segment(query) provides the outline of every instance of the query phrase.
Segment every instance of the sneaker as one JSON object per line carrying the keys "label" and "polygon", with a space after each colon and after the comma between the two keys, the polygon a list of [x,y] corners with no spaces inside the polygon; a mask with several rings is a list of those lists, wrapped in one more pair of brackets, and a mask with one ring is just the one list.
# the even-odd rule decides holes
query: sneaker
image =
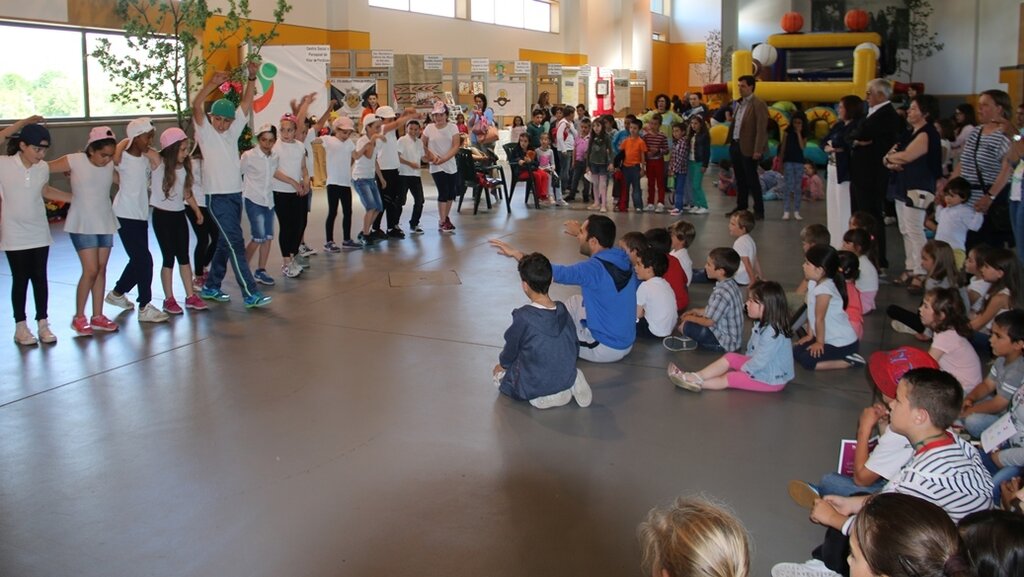
{"label": "sneaker", "polygon": [[83,315],[81,316],[74,316],[70,327],[80,336],[93,336],[93,330],[87,318]]}
{"label": "sneaker", "polygon": [[782,220],[785,221],[791,220],[790,219],[791,217],[789,212],[784,212],[782,216]]}
{"label": "sneaker", "polygon": [[653,204],[649,203],[644,207],[644,211],[649,212],[651,212],[655,210],[655,206]]}
{"label": "sneaker", "polygon": [[644,212],[644,209],[640,207],[636,207],[635,210],[635,212],[640,213]]}
{"label": "sneaker", "polygon": [[455,227],[448,222],[446,222],[441,225],[440,232],[444,234],[455,234]]}
{"label": "sneaker", "polygon": [[674,352],[696,350],[698,346],[696,341],[687,337],[670,336],[663,339],[663,346],[667,349]]}
{"label": "sneaker", "polygon": [[206,301],[227,302],[230,300],[230,296],[219,289],[209,288],[203,287],[199,293],[200,298]]}
{"label": "sneaker", "polygon": [[545,409],[559,407],[563,406],[569,403],[573,397],[571,388],[553,394],[535,398],[528,401],[532,406],[538,409]]}
{"label": "sneaker", "polygon": [[27,326],[27,322],[23,321],[16,323],[16,331],[14,335],[14,339],[17,344],[25,346],[31,346],[35,345],[39,342]]}
{"label": "sneaker", "polygon": [[130,310],[134,309],[134,304],[124,295],[118,295],[113,291],[109,291],[104,299],[105,302],[112,305],[117,306],[125,310]]}
{"label": "sneaker", "polygon": [[266,306],[272,302],[272,298],[257,292],[244,299],[244,304],[246,308],[254,308]]}
{"label": "sneaker", "polygon": [[364,247],[372,246],[375,242],[371,235],[364,235],[361,231],[357,236],[358,242]]}
{"label": "sneaker", "polygon": [[600,213],[607,213],[607,207],[603,206],[600,209]]}
{"label": "sneaker", "polygon": [[89,323],[93,331],[115,332],[119,329],[119,325],[103,315],[96,315],[90,319]]}
{"label": "sneaker", "polygon": [[204,310],[208,310],[208,307],[198,294],[194,294],[185,299],[185,308],[202,311]]}
{"label": "sneaker", "polygon": [[708,208],[700,207],[694,207],[690,212],[690,214],[701,215],[706,215],[710,212]]}
{"label": "sneaker", "polygon": [[295,278],[299,276],[304,270],[301,264],[296,260],[298,259],[293,259],[287,266],[287,271],[286,275],[290,278]]}
{"label": "sneaker", "polygon": [[252,274],[257,283],[269,286],[275,286],[275,280],[267,273],[265,269],[258,269]]}
{"label": "sneaker", "polygon": [[387,234],[383,230],[379,229],[373,229],[370,233],[370,237],[374,239],[375,241],[380,240],[384,240],[388,238]]}
{"label": "sneaker", "polygon": [[395,239],[402,239],[406,238],[406,234],[404,232],[398,225],[388,230],[386,234],[388,238]]}
{"label": "sneaker", "polygon": [[793,216],[794,220],[798,221],[802,221],[803,219],[799,212],[795,212]]}
{"label": "sneaker", "polygon": [[362,249],[364,245],[362,243],[351,240],[347,240],[342,242],[341,248],[344,250],[357,250]]}
{"label": "sneaker", "polygon": [[822,561],[816,559],[812,559],[804,563],[779,563],[772,567],[771,572],[771,577],[839,577],[840,574],[828,569]]}
{"label": "sneaker", "polygon": [[46,319],[40,319],[38,322],[38,327],[37,332],[39,341],[45,344],[55,344],[57,341],[57,336],[53,333],[49,327],[48,320]]}
{"label": "sneaker", "polygon": [[855,353],[845,357],[845,360],[849,363],[851,368],[862,367],[866,365],[866,360],[860,355]]}
{"label": "sneaker", "polygon": [[292,262],[295,263],[303,269],[307,269],[311,268],[309,257],[298,254],[293,257]]}
{"label": "sneaker", "polygon": [[576,379],[571,389],[572,396],[581,408],[586,408],[592,403],[592,391],[587,380],[581,370],[577,369]]}
{"label": "sneaker", "polygon": [[151,303],[147,303],[145,306],[141,307],[138,313],[137,318],[139,322],[158,323],[166,322],[169,318],[168,314],[158,309]]}
{"label": "sneaker", "polygon": [[670,210],[669,213],[672,216],[676,216],[680,214],[681,214],[682,211],[678,209],[674,208]]}
{"label": "sneaker", "polygon": [[444,225],[449,228],[448,229],[452,231],[456,230],[456,228],[452,222],[451,223],[450,217],[446,217]]}
{"label": "sneaker", "polygon": [[170,315],[179,315],[184,313],[183,309],[181,307],[173,297],[170,297],[163,300],[162,311]]}
{"label": "sneaker", "polygon": [[332,253],[338,253],[342,250],[334,241],[330,241],[324,244],[324,248],[325,252]]}
{"label": "sneaker", "polygon": [[562,207],[569,206],[569,203],[563,199],[555,202],[555,206]]}
{"label": "sneaker", "polygon": [[193,292],[200,292],[205,284],[206,276],[204,275],[200,275],[193,278],[192,282]]}
{"label": "sneaker", "polygon": [[664,204],[659,202],[654,209],[655,214],[656,213],[663,213],[665,212],[665,208]]}
{"label": "sneaker", "polygon": [[318,254],[316,250],[310,247],[303,242],[300,246],[298,250],[299,254],[306,257]]}
{"label": "sneaker", "polygon": [[813,509],[815,501],[820,498],[819,492],[812,486],[804,481],[796,480],[791,480],[788,484],[788,491],[789,495],[795,503],[801,507],[809,510]]}
{"label": "sneaker", "polygon": [[424,230],[418,225],[411,225],[410,223],[410,233],[413,235],[420,235],[424,234]]}
{"label": "sneaker", "polygon": [[693,392],[702,392],[703,379],[695,373],[689,372],[684,372],[673,363],[669,363],[667,370],[668,376],[671,382],[678,387]]}
{"label": "sneaker", "polygon": [[892,320],[890,325],[893,330],[898,333],[913,335],[917,335],[919,333],[917,331],[905,324],[896,320]]}

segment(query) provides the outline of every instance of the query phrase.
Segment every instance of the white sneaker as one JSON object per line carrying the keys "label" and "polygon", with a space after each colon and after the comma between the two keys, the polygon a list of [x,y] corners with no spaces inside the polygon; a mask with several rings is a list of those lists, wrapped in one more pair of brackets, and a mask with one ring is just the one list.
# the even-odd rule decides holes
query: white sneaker
{"label": "white sneaker", "polygon": [[690,212],[689,210],[690,214],[701,215],[705,215],[710,213],[709,209],[702,207],[694,207]]}
{"label": "white sneaker", "polygon": [[545,409],[563,406],[569,403],[573,397],[571,388],[554,394],[536,398],[529,401],[532,406],[539,409]]}
{"label": "white sneaker", "polygon": [[17,344],[25,346],[32,346],[37,344],[38,342],[36,338],[29,329],[25,320],[20,322],[16,323],[16,331],[14,335],[14,339]]}
{"label": "white sneaker", "polygon": [[294,278],[299,276],[304,270],[301,264],[300,264],[294,259],[289,263],[286,275],[290,278]]}
{"label": "white sneaker", "polygon": [[299,249],[299,254],[303,256],[311,256],[317,254],[317,250],[309,246],[304,243],[301,243]]}
{"label": "white sneaker", "polygon": [[148,303],[138,311],[138,321],[142,322],[159,323],[168,321],[169,315],[158,309],[151,303]]}
{"label": "white sneaker", "polygon": [[644,210],[647,212],[651,212],[654,211],[655,207],[653,204],[647,204]]}
{"label": "white sneaker", "polygon": [[57,336],[53,333],[49,327],[47,319],[42,319],[38,321],[38,338],[40,342],[47,344],[53,344],[57,342]]}
{"label": "white sneaker", "polygon": [[559,200],[554,203],[555,206],[562,207],[569,206],[569,203],[564,200]]}
{"label": "white sneaker", "polygon": [[898,333],[913,335],[919,334],[914,329],[903,323],[897,320],[893,320],[890,325],[893,330]]}
{"label": "white sneaker", "polygon": [[786,221],[790,220],[790,213],[788,212],[784,212],[781,219],[784,221]]}
{"label": "white sneaker", "polygon": [[570,389],[572,396],[580,407],[585,408],[591,404],[592,400],[592,391],[587,380],[581,370],[577,369],[576,379],[572,388]]}
{"label": "white sneaker", "polygon": [[125,310],[130,310],[134,309],[134,304],[124,295],[118,295],[113,291],[109,291],[104,299],[105,302],[112,305],[117,306]]}
{"label": "white sneaker", "polygon": [[799,212],[795,212],[793,216],[796,221],[802,221],[803,219]]}
{"label": "white sneaker", "polygon": [[779,563],[772,567],[771,572],[771,577],[839,577],[839,574],[827,568],[824,563],[819,560],[813,559],[803,563]]}
{"label": "white sneaker", "polygon": [[655,208],[654,212],[657,213],[664,213],[665,211],[665,207],[663,203],[658,203]]}

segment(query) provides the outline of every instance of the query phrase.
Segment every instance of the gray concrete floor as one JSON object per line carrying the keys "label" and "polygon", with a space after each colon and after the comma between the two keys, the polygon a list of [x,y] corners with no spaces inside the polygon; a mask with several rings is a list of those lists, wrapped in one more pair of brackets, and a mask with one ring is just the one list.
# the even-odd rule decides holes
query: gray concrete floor
{"label": "gray concrete floor", "polygon": [[[363,576],[386,571],[395,575],[639,575],[635,528],[648,509],[687,494],[707,494],[731,506],[754,535],[754,575],[766,575],[774,562],[804,560],[823,533],[786,497],[785,482],[792,478],[814,479],[835,467],[839,439],[853,435],[860,408],[871,398],[864,371],[797,373],[797,380],[777,395],[733,391],[693,394],[673,388],[664,374],[669,360],[693,370],[715,358],[705,353],[670,353],[657,342],[640,343],[623,362],[612,365],[579,364],[594,388],[594,405],[541,411],[498,395],[489,380],[512,309],[524,303],[513,261],[497,256],[485,241],[496,236],[564,263],[578,260],[576,242],[560,233],[565,218],[586,218],[585,210],[526,210],[520,192],[509,216],[503,206],[473,217],[469,206],[453,218],[459,234],[439,238],[429,189],[425,235],[360,252],[312,257],[313,268],[297,280],[278,279],[270,308],[246,312],[230,273],[224,285],[235,301],[158,325],[137,324],[134,312],[118,315],[121,332],[75,339],[69,327],[80,265],[61,226],[55,226],[50,264],[51,320],[61,341],[57,345],[20,349],[9,340],[14,324],[7,314],[0,323],[0,445],[0,576]],[[792,288],[800,279],[799,222],[780,222],[781,203],[769,203],[768,218],[755,229],[765,275]],[[711,247],[731,244],[723,214],[733,202],[710,191],[713,215],[689,218],[699,230],[693,258],[699,262]],[[390,288],[390,271],[457,271],[461,285]],[[669,224],[669,215],[613,214],[621,232]],[[324,194],[318,191],[307,238],[318,247],[323,243]],[[877,311],[868,318],[865,353],[877,349],[883,319]],[[823,202],[804,207],[805,223],[825,221]],[[125,260],[117,242],[107,280],[115,281]],[[10,290],[9,268],[0,264],[0,295]],[[690,302],[703,304],[711,286],[694,287]],[[564,299],[574,289],[556,286],[552,295]],[[904,337],[888,332],[886,346]]]}

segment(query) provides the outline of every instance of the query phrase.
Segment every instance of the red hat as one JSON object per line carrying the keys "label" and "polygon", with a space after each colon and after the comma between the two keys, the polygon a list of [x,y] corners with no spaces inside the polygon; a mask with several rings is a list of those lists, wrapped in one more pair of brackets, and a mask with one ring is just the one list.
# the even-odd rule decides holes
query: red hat
{"label": "red hat", "polygon": [[926,351],[908,346],[904,346],[890,351],[878,351],[870,355],[868,363],[869,372],[877,388],[887,397],[895,398],[898,383],[907,371],[918,368],[939,368],[936,360],[929,355]]}

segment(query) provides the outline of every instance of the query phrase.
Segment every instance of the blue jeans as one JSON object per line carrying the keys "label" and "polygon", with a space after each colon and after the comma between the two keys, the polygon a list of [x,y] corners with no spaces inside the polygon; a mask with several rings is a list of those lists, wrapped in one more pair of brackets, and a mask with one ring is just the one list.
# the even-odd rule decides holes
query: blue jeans
{"label": "blue jeans", "polygon": [[134,288],[138,287],[138,296],[137,303],[141,309],[152,300],[153,259],[148,247],[149,231],[149,225],[148,220],[138,220],[118,217],[120,226],[118,233],[129,259],[126,266],[114,287],[114,292],[122,296]]}
{"label": "blue jeans", "polygon": [[686,173],[674,173],[674,207],[681,212],[685,206],[692,204],[687,197],[687,188],[686,186],[688,178]]}
{"label": "blue jeans", "polygon": [[259,292],[245,256],[245,247],[241,226],[242,206],[242,193],[238,193],[207,195],[207,204],[210,214],[220,233],[217,242],[217,246],[210,265],[210,271],[207,277],[204,288],[220,290],[229,262],[245,299]]}
{"label": "blue jeans", "polygon": [[627,167],[623,165],[622,172],[624,178],[626,190],[623,190],[621,194],[625,194],[629,191],[631,191],[634,208],[643,208],[643,201],[640,180],[640,175],[641,169],[640,165]]}
{"label": "blue jeans", "polygon": [[375,179],[372,178],[368,179],[353,179],[353,187],[356,191],[366,211],[375,211],[380,212],[383,208],[382,199]]}
{"label": "blue jeans", "polygon": [[1013,201],[1009,201],[1010,218],[1018,259],[1024,262],[1024,253],[1021,252],[1024,250],[1024,206],[1022,206],[1022,201]]}
{"label": "blue jeans", "polygon": [[690,338],[697,342],[699,348],[715,352],[725,352],[714,333],[707,327],[702,326],[695,323],[687,322],[684,326],[682,333],[684,337]]}
{"label": "blue jeans", "polygon": [[814,486],[822,497],[829,495],[850,496],[860,493],[876,493],[881,490],[888,481],[883,478],[868,486],[860,486],[855,483],[853,478],[836,473],[828,473],[823,476],[818,484]]}
{"label": "blue jeans", "polygon": [[983,432],[1000,418],[1001,415],[980,413],[973,413],[962,419],[965,429],[973,438],[980,439]]}
{"label": "blue jeans", "polygon": [[783,164],[785,183],[785,190],[783,196],[783,206],[784,212],[799,212],[802,193],[801,188],[801,182],[803,174],[803,163],[789,162]]}
{"label": "blue jeans", "polygon": [[1000,504],[1001,500],[1001,490],[1000,485],[1004,482],[1021,475],[1022,468],[1015,466],[1007,466],[1001,468],[995,464],[989,453],[981,452],[982,462],[992,476],[993,484],[993,498],[996,505]]}

